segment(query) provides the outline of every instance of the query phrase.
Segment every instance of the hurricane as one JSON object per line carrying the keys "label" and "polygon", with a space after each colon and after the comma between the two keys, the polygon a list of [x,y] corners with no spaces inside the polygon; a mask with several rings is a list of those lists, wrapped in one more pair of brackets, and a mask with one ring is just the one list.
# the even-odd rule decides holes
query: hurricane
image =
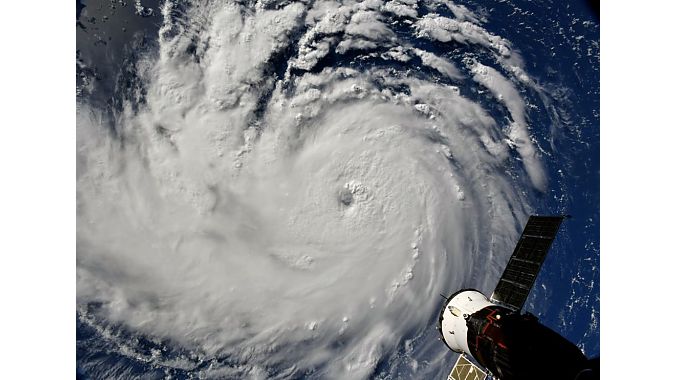
{"label": "hurricane", "polygon": [[[527,218],[550,185],[546,147],[561,121],[551,109],[552,90],[528,72],[525,60],[511,41],[486,28],[487,13],[448,1],[395,0],[337,1],[166,1],[151,10],[160,22],[150,47],[138,50],[127,64],[134,77],[116,91],[110,109],[81,96],[77,104],[77,322],[94,330],[117,360],[90,358],[78,364],[102,377],[133,378],[141,365],[151,378],[175,377],[276,379],[313,378],[347,379],[444,377],[448,371],[448,352],[434,328],[443,295],[467,286],[490,293]],[[532,121],[535,110],[549,122],[545,127]]]}

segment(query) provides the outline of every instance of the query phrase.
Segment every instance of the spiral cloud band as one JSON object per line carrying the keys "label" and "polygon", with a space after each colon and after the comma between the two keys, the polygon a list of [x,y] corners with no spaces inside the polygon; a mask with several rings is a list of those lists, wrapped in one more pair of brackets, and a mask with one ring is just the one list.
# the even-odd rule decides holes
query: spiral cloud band
{"label": "spiral cloud band", "polygon": [[[376,376],[430,378],[444,372],[447,349],[437,341],[434,326],[441,294],[467,285],[489,291],[530,208],[529,196],[548,187],[546,176],[529,123],[527,94],[546,95],[525,72],[522,60],[508,41],[485,30],[483,17],[449,1],[277,1],[239,2],[222,0],[188,3],[165,1],[157,49],[134,62],[139,84],[123,94],[122,107],[112,115],[82,101],[78,104],[77,139],[77,291],[79,320],[96,329],[124,355],[159,369],[192,371],[207,378],[365,378]],[[172,356],[139,348],[140,336],[162,345],[180,346],[180,353]]]}

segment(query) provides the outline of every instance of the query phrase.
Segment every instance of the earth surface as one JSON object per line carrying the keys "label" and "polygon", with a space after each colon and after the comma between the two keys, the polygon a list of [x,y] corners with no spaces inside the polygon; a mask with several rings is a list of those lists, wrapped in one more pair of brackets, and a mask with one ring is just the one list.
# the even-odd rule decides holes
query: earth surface
{"label": "earth surface", "polygon": [[77,375],[81,379],[126,378],[213,378],[294,379],[305,378],[444,379],[457,358],[439,341],[435,325],[443,295],[470,286],[490,295],[529,214],[568,214],[524,309],[579,346],[588,357],[599,356],[599,22],[595,12],[582,1],[184,1],[77,1]]}

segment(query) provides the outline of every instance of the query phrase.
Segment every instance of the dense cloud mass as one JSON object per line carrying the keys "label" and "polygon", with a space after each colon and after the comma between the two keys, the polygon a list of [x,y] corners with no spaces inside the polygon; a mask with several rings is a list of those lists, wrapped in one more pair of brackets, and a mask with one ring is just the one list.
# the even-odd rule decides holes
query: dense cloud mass
{"label": "dense cloud mass", "polygon": [[[526,93],[548,96],[526,72],[521,58],[509,41],[484,29],[481,15],[447,1],[277,1],[239,2],[222,0],[187,3],[170,1],[163,3],[157,50],[142,55],[133,64],[141,85],[125,93],[118,111],[109,113],[80,100],[77,121],[77,279],[78,319],[99,330],[122,354],[163,369],[177,368],[213,378],[367,378],[373,376],[431,378],[449,370],[443,365],[448,350],[438,342],[434,324],[440,303],[438,294],[469,286],[489,291],[530,209],[529,197],[547,189],[547,179],[536,140],[531,136]],[[139,337],[180,349],[170,356],[139,348]]]}

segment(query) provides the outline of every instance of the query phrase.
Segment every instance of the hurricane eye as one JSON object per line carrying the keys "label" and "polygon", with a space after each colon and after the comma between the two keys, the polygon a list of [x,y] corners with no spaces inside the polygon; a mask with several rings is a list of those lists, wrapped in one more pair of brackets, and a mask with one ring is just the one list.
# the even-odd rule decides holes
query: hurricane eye
{"label": "hurricane eye", "polygon": [[354,198],[352,193],[349,189],[345,188],[344,188],[339,191],[338,196],[339,201],[342,205],[346,206],[350,206],[353,202]]}

